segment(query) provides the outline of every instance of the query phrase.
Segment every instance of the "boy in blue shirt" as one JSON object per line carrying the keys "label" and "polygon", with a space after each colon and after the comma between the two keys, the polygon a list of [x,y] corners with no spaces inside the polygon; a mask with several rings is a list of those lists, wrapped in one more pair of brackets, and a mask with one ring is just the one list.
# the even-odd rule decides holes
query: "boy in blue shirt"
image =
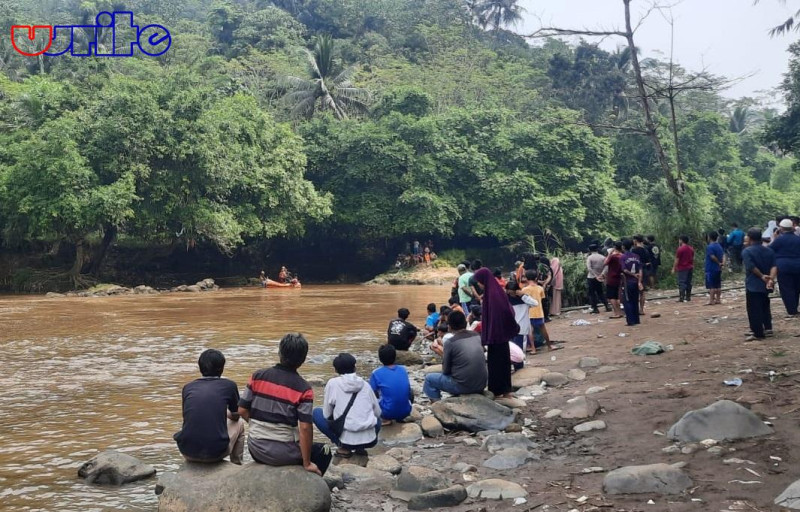
{"label": "boy in blue shirt", "polygon": [[405,366],[395,365],[396,355],[396,348],[388,344],[380,347],[378,353],[380,361],[384,366],[375,370],[370,377],[370,385],[378,398],[381,411],[382,425],[388,425],[394,420],[402,420],[409,416],[412,409],[413,395]]}
{"label": "boy in blue shirt", "polygon": [[719,235],[715,230],[708,234],[708,239],[709,243],[706,250],[705,267],[705,281],[706,287],[709,291],[709,302],[705,305],[710,305],[721,304],[721,282],[722,268],[724,264],[724,252],[722,246],[718,243]]}
{"label": "boy in blue shirt", "polygon": [[428,316],[427,316],[425,325],[424,327],[427,335],[435,331],[439,322],[440,315],[437,311],[436,304],[430,303],[427,307]]}

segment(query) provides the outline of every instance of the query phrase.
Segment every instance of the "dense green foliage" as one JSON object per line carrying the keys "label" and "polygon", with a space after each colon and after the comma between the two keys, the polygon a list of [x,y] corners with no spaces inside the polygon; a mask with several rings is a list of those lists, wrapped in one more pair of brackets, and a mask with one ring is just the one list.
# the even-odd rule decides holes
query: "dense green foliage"
{"label": "dense green foliage", "polygon": [[[341,240],[387,260],[408,237],[434,237],[440,240],[488,238],[504,245],[550,231],[569,248],[593,238],[647,231],[671,240],[680,230],[696,234],[732,221],[750,225],[799,208],[800,191],[794,178],[794,158],[777,155],[773,148],[794,153],[800,146],[800,47],[795,45],[791,73],[786,83],[790,112],[764,125],[771,112],[750,99],[730,103],[711,90],[683,95],[677,100],[678,152],[670,139],[663,142],[682,170],[690,216],[679,215],[647,138],[639,131],[642,121],[626,49],[610,53],[584,42],[574,48],[554,39],[531,46],[511,31],[522,13],[515,0],[130,0],[114,3],[107,0],[12,0],[0,6],[0,26],[6,35],[14,23],[82,23],[104,10],[130,8],[140,24],[160,22],[172,32],[173,46],[164,56],[126,59],[54,57],[25,58],[14,52],[7,37],[0,40],[0,234],[5,247],[41,249],[63,242],[78,248],[73,274],[98,268],[107,248],[118,236],[135,243],[215,246],[225,254],[242,245],[276,239],[288,244],[316,239]],[[666,64],[642,55],[643,68],[654,77]],[[654,109],[667,134],[669,110],[659,99]]]}

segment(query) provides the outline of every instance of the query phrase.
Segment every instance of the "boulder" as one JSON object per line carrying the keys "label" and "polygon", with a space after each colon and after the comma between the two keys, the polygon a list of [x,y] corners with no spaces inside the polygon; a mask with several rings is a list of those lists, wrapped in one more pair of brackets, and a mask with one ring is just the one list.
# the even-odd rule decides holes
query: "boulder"
{"label": "boulder", "polygon": [[214,280],[210,278],[207,278],[200,281],[195,284],[200,287],[203,290],[213,290],[217,288]]}
{"label": "boulder", "polygon": [[121,295],[131,293],[131,291],[129,288],[116,285],[111,286],[104,290],[107,295]]}
{"label": "boulder", "polygon": [[793,483],[782,492],[774,501],[775,504],[779,506],[795,510],[800,510],[800,480]]}
{"label": "boulder", "polygon": [[[188,464],[176,473],[175,479],[165,488],[159,499],[158,512],[231,512],[245,510],[256,512],[292,512],[300,510],[311,512],[328,512],[331,506],[331,495],[326,481],[298,466],[275,467],[254,463],[238,466],[223,462],[215,464]],[[302,492],[286,492],[288,489],[302,489]]]}
{"label": "boulder", "polygon": [[512,375],[512,386],[515,388],[521,388],[538,385],[542,380],[543,376],[550,371],[544,368],[526,367],[516,371]]}
{"label": "boulder", "polygon": [[601,361],[599,358],[586,356],[581,358],[578,364],[579,368],[597,368],[601,366]]}
{"label": "boulder", "polygon": [[429,437],[438,437],[444,434],[444,429],[441,423],[435,417],[431,416],[427,416],[422,419],[421,424],[421,428],[424,434]]}
{"label": "boulder", "polygon": [[594,416],[599,408],[599,403],[595,400],[582,396],[569,399],[566,404],[562,409],[561,418],[570,419],[584,419]]}
{"label": "boulder", "polygon": [[551,409],[545,413],[544,417],[547,419],[558,417],[561,415],[562,411],[561,409]]}
{"label": "boulder", "polygon": [[532,441],[522,434],[517,433],[505,434],[494,434],[486,437],[481,448],[487,450],[490,454],[494,454],[503,450],[511,448],[519,448],[527,450],[532,450],[538,448],[538,444]]}
{"label": "boulder", "polygon": [[427,366],[422,370],[424,374],[437,373],[441,373],[443,368],[441,364],[436,364],[428,366]]}
{"label": "boulder", "polygon": [[403,420],[403,422],[408,423],[420,422],[422,420],[423,416],[421,408],[416,404],[412,405],[412,410],[408,417]]}
{"label": "boulder", "polygon": [[436,418],[448,429],[476,432],[487,430],[504,430],[515,419],[515,412],[481,395],[463,395],[442,400],[433,404],[431,408]]}
{"label": "boulder", "polygon": [[668,464],[657,464],[625,467],[609,472],[604,479],[603,488],[607,494],[650,494],[673,495],[680,494],[692,485],[691,479],[681,470]]}
{"label": "boulder", "polygon": [[567,376],[570,380],[581,381],[586,380],[586,372],[580,369],[572,369],[567,372]]}
{"label": "boulder", "polygon": [[155,468],[130,455],[113,450],[108,450],[98,454],[80,467],[78,471],[78,476],[85,479],[87,483],[116,485],[117,486],[151,477],[156,474]]}
{"label": "boulder", "polygon": [[156,290],[149,286],[143,285],[139,285],[134,288],[133,291],[134,294],[155,294],[159,293]]}
{"label": "boulder", "polygon": [[427,467],[417,466],[404,467],[397,480],[396,485],[396,489],[403,492],[420,493],[444,489],[451,485],[449,481],[438,471]]}
{"label": "boulder", "polygon": [[370,469],[374,469],[396,475],[400,473],[402,469],[401,463],[396,459],[386,454],[374,456],[369,458],[366,467]]}
{"label": "boulder", "polygon": [[396,422],[391,425],[386,426],[381,428],[379,435],[380,441],[387,446],[392,446],[402,444],[412,444],[423,438],[423,432],[419,425],[415,423],[398,423]]}
{"label": "boulder", "polygon": [[395,459],[401,463],[408,462],[412,458],[413,454],[413,450],[409,448],[395,447],[387,451],[385,455],[389,456]]}
{"label": "boulder", "polygon": [[54,292],[47,292],[45,295],[46,298],[62,298],[66,296],[65,294]]}
{"label": "boulder", "polygon": [[593,386],[586,390],[585,394],[588,395],[599,393],[604,391],[608,388],[604,386]]}
{"label": "boulder", "polygon": [[467,487],[467,492],[469,497],[499,500],[506,499],[523,498],[527,496],[527,492],[520,484],[499,479],[488,479],[476,482]]}
{"label": "boulder", "polygon": [[202,289],[197,285],[189,285],[182,291],[188,292],[197,293],[202,291]]}
{"label": "boulder", "polygon": [[171,291],[174,292],[185,292],[188,290],[188,286],[186,285],[181,285],[171,288]]}
{"label": "boulder", "polygon": [[416,495],[409,500],[408,505],[408,510],[425,510],[433,508],[448,507],[457,506],[467,498],[467,491],[462,485],[455,485],[445,489],[432,491]]}
{"label": "boulder", "polygon": [[[338,477],[342,479],[346,487],[350,487],[365,491],[390,491],[394,483],[394,478],[390,473],[376,469],[350,464],[331,465],[325,474],[335,478]],[[301,487],[290,485],[288,488],[296,489]],[[301,507],[295,510],[303,510]]]}
{"label": "boulder", "polygon": [[507,448],[497,452],[482,464],[485,467],[497,470],[507,470],[517,468],[525,464],[530,460],[540,458],[523,448]]}
{"label": "boulder", "polygon": [[549,387],[560,387],[565,385],[569,383],[569,379],[563,374],[555,372],[549,372],[542,377],[542,381]]}
{"label": "boulder", "polygon": [[596,430],[606,430],[606,423],[601,420],[591,421],[582,423],[573,427],[574,432],[579,433],[584,433]]}
{"label": "boulder", "polygon": [[495,399],[495,402],[506,407],[511,408],[509,409],[522,408],[528,404],[525,401],[517,398],[512,398],[499,398]]}
{"label": "boulder", "polygon": [[737,403],[727,400],[721,400],[705,408],[688,412],[667,431],[670,439],[686,442],[699,442],[707,439],[722,440],[735,440],[762,436],[772,434],[774,430],[768,426],[755,414]]}
{"label": "boulder", "polygon": [[405,350],[398,350],[396,353],[396,364],[401,365],[408,366],[412,366],[421,365],[425,363],[422,357],[419,353]]}

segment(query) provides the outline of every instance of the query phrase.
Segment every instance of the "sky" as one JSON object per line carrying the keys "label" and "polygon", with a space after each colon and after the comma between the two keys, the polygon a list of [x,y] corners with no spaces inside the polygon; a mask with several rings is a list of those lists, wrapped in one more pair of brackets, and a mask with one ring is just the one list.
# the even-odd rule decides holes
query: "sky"
{"label": "sky", "polygon": [[[800,33],[792,32],[781,36],[771,37],[768,32],[770,28],[783,22],[800,7],[800,0],[787,0],[785,5],[779,0],[761,0],[755,6],[753,0],[658,0],[661,5],[672,5],[671,12],[675,21],[674,60],[687,69],[697,71],[704,69],[714,74],[735,77],[749,76],[721,93],[726,97],[733,98],[762,96],[763,92],[779,86],[788,68],[788,46],[800,38]],[[519,34],[528,34],[543,26],[597,30],[614,30],[624,28],[624,9],[622,0],[521,0],[520,4],[526,9],[525,20],[515,28]],[[668,60],[670,49],[670,27],[663,15],[653,11],[636,33],[635,39],[643,57],[658,56]],[[653,0],[633,0],[631,5],[633,25],[647,11]],[[599,43],[605,50],[613,50],[625,41],[620,38],[608,38]]]}

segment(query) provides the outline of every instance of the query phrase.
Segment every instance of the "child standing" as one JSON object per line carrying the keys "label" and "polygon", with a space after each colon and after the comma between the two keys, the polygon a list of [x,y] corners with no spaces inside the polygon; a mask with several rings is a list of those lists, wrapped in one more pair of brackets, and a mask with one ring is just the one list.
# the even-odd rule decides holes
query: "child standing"
{"label": "child standing", "polygon": [[381,411],[382,425],[389,425],[394,420],[403,420],[411,413],[413,397],[406,368],[402,365],[396,365],[396,349],[391,345],[382,345],[378,352],[380,362],[384,365],[373,372],[370,378],[370,385],[378,398]]}
{"label": "child standing", "polygon": [[528,295],[538,303],[536,306],[530,306],[529,311],[529,318],[531,327],[529,348],[528,352],[535,354],[536,350],[534,342],[534,334],[537,329],[540,332],[545,340],[548,350],[554,350],[545,323],[545,315],[543,306],[543,302],[546,296],[544,288],[537,283],[538,273],[536,270],[527,270],[525,273],[526,284],[522,289],[517,292],[518,296]]}

